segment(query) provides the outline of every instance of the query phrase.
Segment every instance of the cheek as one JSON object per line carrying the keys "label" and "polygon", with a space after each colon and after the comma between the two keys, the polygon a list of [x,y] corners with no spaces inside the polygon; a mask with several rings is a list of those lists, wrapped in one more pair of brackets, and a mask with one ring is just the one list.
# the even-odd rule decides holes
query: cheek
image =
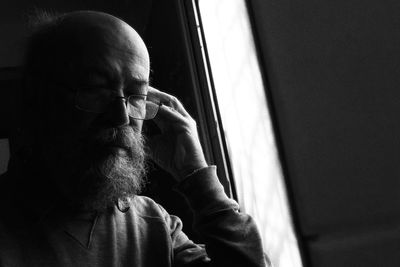
{"label": "cheek", "polygon": [[98,114],[90,113],[78,110],[75,108],[68,119],[67,117],[66,120],[68,123],[66,126],[69,128],[70,132],[74,132],[78,135],[82,135],[87,133],[96,123],[98,119]]}
{"label": "cheek", "polygon": [[62,143],[75,146],[79,144],[79,140],[87,133],[96,118],[93,114],[82,112],[73,107],[69,106],[63,106],[65,107],[58,106],[51,111],[53,112],[48,112],[44,121],[44,135],[46,135],[49,140],[52,140],[58,143],[62,142]]}

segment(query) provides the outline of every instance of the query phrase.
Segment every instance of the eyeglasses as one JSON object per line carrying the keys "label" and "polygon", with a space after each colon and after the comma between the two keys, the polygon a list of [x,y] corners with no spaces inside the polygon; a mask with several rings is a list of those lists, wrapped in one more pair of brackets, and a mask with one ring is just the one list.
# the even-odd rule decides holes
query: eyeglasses
{"label": "eyeglasses", "polygon": [[149,98],[149,96],[142,94],[133,94],[126,97],[122,96],[117,96],[115,91],[110,90],[105,88],[85,87],[81,87],[76,91],[75,100],[75,104],[78,109],[89,112],[94,113],[104,113],[111,104],[116,99],[123,99],[125,102],[128,114],[128,115],[134,119],[143,120],[148,120],[152,119],[156,116],[158,111],[161,104],[158,100]]}

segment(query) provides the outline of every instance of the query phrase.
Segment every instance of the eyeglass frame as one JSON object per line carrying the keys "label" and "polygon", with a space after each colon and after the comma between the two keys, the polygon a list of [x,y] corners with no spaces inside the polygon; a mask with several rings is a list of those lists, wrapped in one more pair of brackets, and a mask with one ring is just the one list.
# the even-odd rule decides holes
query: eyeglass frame
{"label": "eyeglass frame", "polygon": [[[93,88],[89,86],[82,86],[84,87],[79,87],[74,89],[70,88],[75,93],[74,97],[74,101],[75,107],[76,108],[83,111],[96,114],[101,114],[106,112],[106,108],[105,110],[100,112],[91,110],[85,109],[81,107],[77,104],[77,97],[81,88]],[[129,98],[132,96],[149,96],[146,94],[131,94],[127,96],[122,96],[116,95],[110,103],[110,104],[117,99],[123,99],[125,102],[125,108],[128,108]],[[139,120],[149,120],[153,119],[157,116],[158,112],[159,109],[162,104],[160,101],[156,102],[152,101],[150,101],[146,99],[146,103],[151,102],[157,105],[158,106],[157,111],[154,116],[155,117],[149,118],[142,118],[144,119],[139,118],[135,118],[128,113],[128,116],[134,119]],[[113,91],[112,91],[115,95],[117,93]]]}

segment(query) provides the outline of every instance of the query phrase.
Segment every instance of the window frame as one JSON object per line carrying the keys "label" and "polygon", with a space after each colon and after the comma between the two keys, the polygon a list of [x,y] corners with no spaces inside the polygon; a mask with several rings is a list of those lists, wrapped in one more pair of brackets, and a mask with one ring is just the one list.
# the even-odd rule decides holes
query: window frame
{"label": "window frame", "polygon": [[[178,12],[182,26],[182,31],[184,38],[186,53],[189,61],[193,90],[196,97],[196,103],[199,116],[199,124],[201,128],[199,133],[205,152],[208,161],[218,166],[218,176],[225,189],[226,195],[236,200],[240,205],[231,161],[229,157],[228,147],[223,130],[223,125],[217,99],[216,92],[213,80],[210,62],[207,52],[207,46],[201,20],[200,11],[198,0],[177,0],[177,4]],[[253,10],[252,0],[244,0],[249,14],[250,24],[253,35],[256,52],[259,58],[262,81],[265,86],[264,88],[269,111],[279,159],[283,174],[283,180],[286,190],[289,207],[294,233],[296,237],[301,260],[303,266],[308,266],[310,262],[307,251],[305,238],[301,235],[298,213],[295,208],[293,193],[293,189],[288,178],[289,176],[286,159],[276,114],[276,110],[271,90],[265,64],[265,59],[260,46],[260,37],[257,30],[257,22]]]}
{"label": "window frame", "polygon": [[207,51],[201,19],[199,15],[199,10],[198,1],[194,0],[187,1],[183,0],[178,0],[177,5],[178,13],[184,40],[185,52],[189,61],[191,81],[196,103],[196,107],[198,115],[199,134],[205,155],[208,162],[217,166],[217,171],[219,179],[224,188],[226,194],[238,202],[237,192],[230,161],[228,156],[228,148],[222,128],[222,122],[215,91],[210,64],[206,51]]}

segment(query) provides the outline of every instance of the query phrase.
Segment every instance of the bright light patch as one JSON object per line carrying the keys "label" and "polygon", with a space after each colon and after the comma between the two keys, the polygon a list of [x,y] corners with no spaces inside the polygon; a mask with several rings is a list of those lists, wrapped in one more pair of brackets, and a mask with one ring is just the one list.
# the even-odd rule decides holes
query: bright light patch
{"label": "bright light patch", "polygon": [[225,135],[227,142],[241,208],[255,219],[261,232],[265,249],[275,267],[302,267],[298,248],[291,221],[280,162],[278,155],[265,93],[246,7],[244,0],[199,0],[200,13],[203,24],[208,53]]}

